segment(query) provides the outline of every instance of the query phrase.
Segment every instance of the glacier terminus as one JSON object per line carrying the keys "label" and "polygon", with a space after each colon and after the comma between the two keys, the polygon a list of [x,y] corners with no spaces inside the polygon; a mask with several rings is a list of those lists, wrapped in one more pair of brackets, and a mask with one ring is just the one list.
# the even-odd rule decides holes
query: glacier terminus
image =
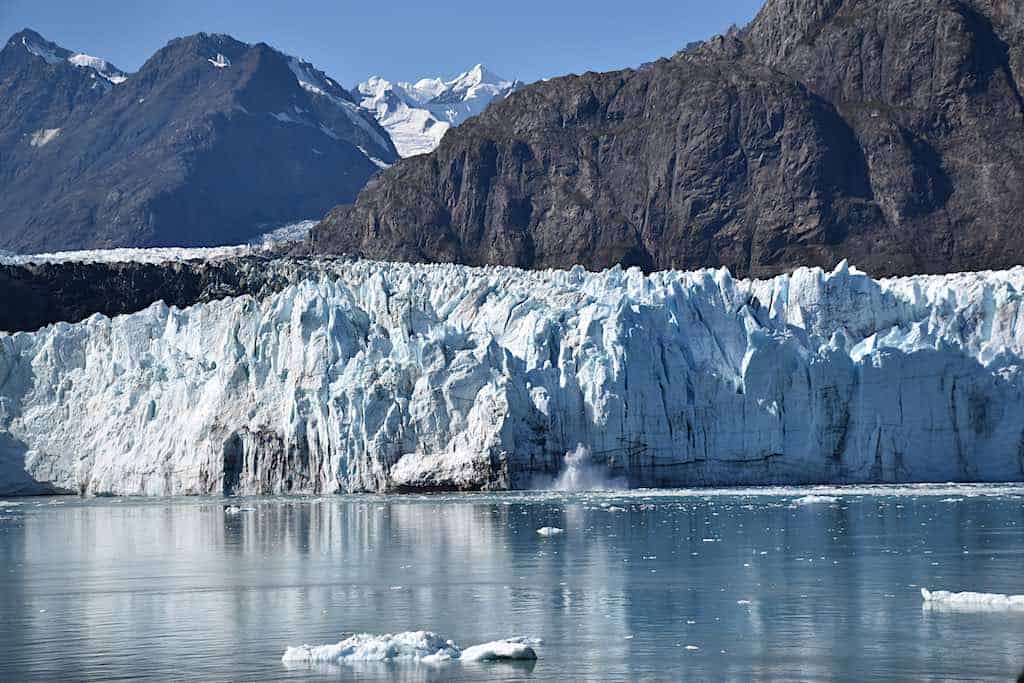
{"label": "glacier terminus", "polygon": [[545,271],[320,259],[312,276],[262,298],[233,297],[180,310],[157,303],[140,312],[0,336],[0,495],[63,492],[103,495],[241,494],[523,489],[551,486],[581,447],[606,477],[635,486],[1024,481],[1024,319],[1020,318],[1024,270],[875,280],[844,263],[831,272],[806,268],[768,280],[736,280],[725,269],[645,274],[635,269]]}

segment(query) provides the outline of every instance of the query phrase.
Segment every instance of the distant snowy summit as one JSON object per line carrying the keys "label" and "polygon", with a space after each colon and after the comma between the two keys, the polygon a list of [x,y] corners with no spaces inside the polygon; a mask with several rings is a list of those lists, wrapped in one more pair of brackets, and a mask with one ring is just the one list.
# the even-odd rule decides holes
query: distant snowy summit
{"label": "distant snowy summit", "polygon": [[91,77],[97,81],[96,87],[107,87],[111,84],[115,85],[125,82],[127,74],[106,60],[82,53],[73,52],[45,39],[36,32],[27,29],[9,39],[9,45],[13,48],[20,48],[50,65],[66,62],[78,67],[89,70]]}
{"label": "distant snowy summit", "polygon": [[377,120],[389,133],[400,155],[406,157],[432,152],[437,147],[446,132],[471,117],[481,113],[494,99],[503,99],[523,85],[518,81],[511,81],[497,75],[478,64],[468,71],[450,80],[439,78],[425,78],[414,83],[394,82],[375,76],[356,86],[356,93],[363,108],[373,113]]}

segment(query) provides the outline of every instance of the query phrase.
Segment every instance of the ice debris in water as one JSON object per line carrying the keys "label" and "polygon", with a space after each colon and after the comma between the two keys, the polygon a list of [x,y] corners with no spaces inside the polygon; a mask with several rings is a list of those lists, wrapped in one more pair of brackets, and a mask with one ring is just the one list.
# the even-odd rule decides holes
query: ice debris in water
{"label": "ice debris in water", "polygon": [[934,591],[921,587],[924,608],[945,611],[958,611],[969,612],[992,611],[1024,611],[1024,595],[1009,595],[989,593]]}
{"label": "ice debris in water", "polygon": [[490,642],[462,649],[451,640],[429,631],[416,631],[382,635],[366,634],[354,634],[336,644],[313,646],[287,647],[281,660],[286,663],[321,663],[348,664],[362,662],[416,662],[428,664],[440,664],[457,660],[465,662],[536,660],[537,656],[532,646],[540,644],[541,640],[528,638],[512,638]]}
{"label": "ice debris in water", "polygon": [[549,527],[543,527],[537,530],[537,533],[542,536],[553,536],[563,534],[564,530],[560,528],[556,527]]}
{"label": "ice debris in water", "polygon": [[803,496],[793,501],[792,507],[811,505],[830,505],[839,502],[838,498],[833,496],[817,495],[811,495]]}

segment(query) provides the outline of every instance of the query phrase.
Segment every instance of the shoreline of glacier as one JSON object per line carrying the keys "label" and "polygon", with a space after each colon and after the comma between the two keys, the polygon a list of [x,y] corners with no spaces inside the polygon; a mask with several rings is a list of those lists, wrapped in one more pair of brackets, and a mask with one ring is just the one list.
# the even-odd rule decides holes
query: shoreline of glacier
{"label": "shoreline of glacier", "polygon": [[320,274],[260,299],[244,296],[176,310],[157,303],[138,313],[0,336],[0,494],[57,492],[120,495],[235,494],[518,489],[557,478],[568,454],[582,444],[608,475],[636,486],[1023,481],[1024,477],[1024,324],[1019,317],[1024,270],[874,280],[843,265],[830,273],[808,268],[767,280],[737,280],[723,270],[643,274],[636,270],[527,272],[514,269],[331,261]]}

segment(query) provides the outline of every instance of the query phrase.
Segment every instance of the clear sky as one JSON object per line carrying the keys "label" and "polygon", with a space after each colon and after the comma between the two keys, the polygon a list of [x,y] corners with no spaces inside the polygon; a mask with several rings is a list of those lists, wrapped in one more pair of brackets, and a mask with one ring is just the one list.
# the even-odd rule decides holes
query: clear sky
{"label": "clear sky", "polygon": [[227,33],[247,42],[266,42],[284,51],[305,58],[347,86],[373,74],[396,80],[412,80],[431,75],[451,76],[481,62],[502,76],[529,81],[562,74],[634,66],[660,56],[668,56],[687,43],[725,31],[731,23],[744,24],[754,17],[763,0],[505,0],[443,0],[439,3],[420,0],[303,0],[296,2],[269,0],[0,0],[0,41],[26,27],[67,48],[104,58],[132,72],[171,38],[201,31]]}

